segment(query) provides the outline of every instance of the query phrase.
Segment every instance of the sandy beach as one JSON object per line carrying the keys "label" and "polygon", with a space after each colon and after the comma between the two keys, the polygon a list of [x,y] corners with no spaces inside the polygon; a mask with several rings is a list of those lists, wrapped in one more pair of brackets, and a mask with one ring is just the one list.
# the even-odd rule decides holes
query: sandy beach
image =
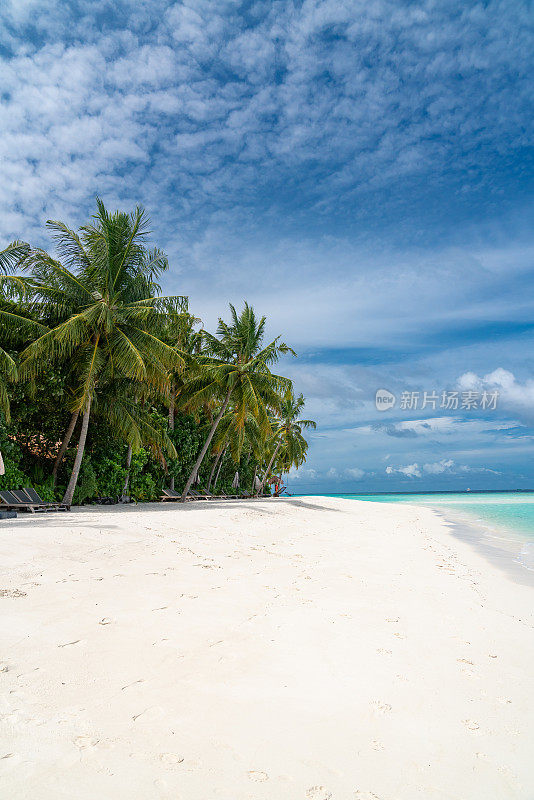
{"label": "sandy beach", "polygon": [[26,515],[1,523],[0,797],[12,800],[148,800],[449,800],[524,800],[534,797],[534,678],[533,588],[517,581],[455,535],[431,509],[317,497],[280,500],[82,508],[67,513]]}

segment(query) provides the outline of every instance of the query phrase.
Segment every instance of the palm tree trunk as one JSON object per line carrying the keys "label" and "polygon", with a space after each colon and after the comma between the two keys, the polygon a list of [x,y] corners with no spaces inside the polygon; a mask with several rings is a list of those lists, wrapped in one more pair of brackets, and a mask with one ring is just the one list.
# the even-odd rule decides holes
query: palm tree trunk
{"label": "palm tree trunk", "polygon": [[[174,387],[171,383],[171,398],[169,406],[168,422],[170,430],[174,431],[175,427],[175,404],[174,391]],[[169,479],[169,489],[174,492],[175,484],[175,480],[174,476]]]}
{"label": "palm tree trunk", "polygon": [[181,502],[184,502],[189,492],[189,490],[197,474],[218,425],[229,403],[231,392],[229,388],[221,408],[211,427],[209,434],[196,461],[192,471],[187,481],[181,496]]}
{"label": "palm tree trunk", "polygon": [[213,477],[213,476],[221,458],[226,451],[226,447],[225,449],[219,452],[214,460],[210,474],[207,486],[207,491],[209,492]]}
{"label": "palm tree trunk", "polygon": [[255,489],[255,485],[257,472],[257,466],[256,464],[254,471],[253,482],[252,480],[251,494],[253,494]]}
{"label": "palm tree trunk", "polygon": [[215,492],[218,482],[220,473],[224,460],[225,455],[228,448],[226,447],[223,452],[222,455],[215,478],[213,486]]}
{"label": "palm tree trunk", "polygon": [[80,435],[75,459],[69,483],[62,502],[70,508],[77,482],[83,457],[89,423],[91,403],[91,399],[89,399],[83,415]]}
{"label": "palm tree trunk", "polygon": [[57,474],[59,467],[67,449],[74,431],[77,420],[79,415],[79,411],[74,411],[71,416],[70,422],[62,442],[53,467],[52,474],[52,484],[55,489],[57,478]]}
{"label": "palm tree trunk", "polygon": [[126,470],[127,470],[124,484],[122,492],[122,497],[126,496],[128,491],[131,464],[132,456],[132,447],[129,443],[126,458]]}
{"label": "palm tree trunk", "polygon": [[[175,400],[173,395],[170,400],[169,406],[168,421],[170,429],[174,431],[175,425]],[[171,385],[171,392],[173,391],[173,387]]]}
{"label": "palm tree trunk", "polygon": [[271,469],[272,465],[279,450],[281,446],[282,442],[280,441],[277,445],[268,465],[267,469],[264,476],[257,494],[258,496],[263,493],[264,486],[265,482],[269,476]]}

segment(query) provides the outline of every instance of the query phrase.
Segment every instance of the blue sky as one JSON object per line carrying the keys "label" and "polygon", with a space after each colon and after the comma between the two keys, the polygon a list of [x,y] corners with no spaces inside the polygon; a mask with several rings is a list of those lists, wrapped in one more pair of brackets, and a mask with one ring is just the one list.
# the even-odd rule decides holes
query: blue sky
{"label": "blue sky", "polygon": [[[153,220],[154,240],[169,253],[171,265],[165,290],[189,294],[193,310],[212,328],[229,301],[249,300],[300,354],[282,366],[308,398],[307,413],[318,421],[306,466],[290,479],[294,491],[351,491],[532,487],[534,440],[532,121],[534,39],[530,3],[513,0],[494,2],[339,0],[247,2],[195,0],[188,2],[7,0],[0,9],[1,103],[1,244],[17,237],[48,246],[42,223],[52,216],[76,226],[88,219],[97,192],[110,207],[146,206]],[[499,391],[498,409],[401,409],[401,392],[485,391]],[[399,398],[391,411],[376,411],[375,391],[387,388]]]}

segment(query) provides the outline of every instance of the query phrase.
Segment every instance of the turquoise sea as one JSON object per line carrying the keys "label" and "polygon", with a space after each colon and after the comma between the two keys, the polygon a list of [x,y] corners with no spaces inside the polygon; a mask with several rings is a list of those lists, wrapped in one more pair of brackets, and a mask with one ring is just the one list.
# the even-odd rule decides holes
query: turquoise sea
{"label": "turquoise sea", "polygon": [[465,492],[459,493],[350,494],[337,494],[333,496],[372,502],[389,503],[407,503],[429,506],[441,512],[447,519],[459,523],[466,523],[478,530],[485,543],[490,543],[495,549],[499,548],[511,555],[514,561],[529,570],[534,570],[534,492]]}

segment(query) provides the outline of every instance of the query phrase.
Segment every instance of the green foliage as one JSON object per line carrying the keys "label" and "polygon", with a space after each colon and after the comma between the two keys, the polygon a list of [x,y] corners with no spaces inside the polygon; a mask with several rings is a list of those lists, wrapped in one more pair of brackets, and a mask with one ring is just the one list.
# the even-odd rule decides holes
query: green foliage
{"label": "green foliage", "polygon": [[73,502],[76,506],[82,504],[89,499],[94,497],[99,494],[98,489],[97,474],[89,458],[85,458],[82,463],[77,484],[73,498]]}
{"label": "green foliage", "polygon": [[4,475],[0,476],[0,489],[20,489],[27,485],[27,478],[23,472],[20,469],[16,463],[4,457],[5,473]]}
{"label": "green foliage", "polygon": [[175,446],[177,457],[168,460],[168,471],[169,477],[174,477],[176,485],[180,486],[184,484],[192,468],[205,436],[204,430],[205,418],[200,425],[192,415],[185,414],[178,412],[175,416],[175,425],[174,430],[169,430],[169,435]]}
{"label": "green foliage", "polygon": [[[240,489],[250,491],[255,473],[265,478],[272,465],[279,471],[303,462],[308,447],[300,431],[315,424],[297,417],[304,400],[293,396],[291,381],[270,371],[283,353],[294,352],[278,338],[264,346],[266,317],[258,318],[247,302],[239,314],[231,304],[229,324],[220,319],[216,337],[195,327],[201,321],[188,312],[187,297],[162,297],[157,281],[169,265],[163,252],[147,246],[148,220],[140,207],[132,213],[108,212],[99,199],[93,219],[76,233],[61,222],[49,221],[56,256],[17,240],[0,253],[0,441],[5,467],[0,486],[14,489],[33,485],[46,500],[72,500],[76,505],[103,497],[117,498],[125,493],[137,501],[155,501],[170,480],[184,493],[194,479],[205,488],[211,476],[219,475],[211,490],[231,493],[235,472],[239,471]],[[68,447],[64,446],[65,433],[77,419]],[[174,411],[174,427],[168,424],[169,407]]]}
{"label": "green foliage", "polygon": [[18,489],[23,488],[26,484],[27,478],[21,467],[22,454],[19,448],[13,440],[14,427],[11,423],[8,427],[3,419],[0,423],[0,452],[2,453],[5,470],[5,474],[0,477],[0,489]]}
{"label": "green foliage", "polygon": [[[125,464],[125,459],[117,460],[117,454],[114,458],[106,455],[99,457],[97,453],[91,453],[91,461],[96,474],[96,488],[98,496],[103,497],[112,497],[116,498],[121,496],[127,471]],[[123,449],[125,454],[126,448]]]}

